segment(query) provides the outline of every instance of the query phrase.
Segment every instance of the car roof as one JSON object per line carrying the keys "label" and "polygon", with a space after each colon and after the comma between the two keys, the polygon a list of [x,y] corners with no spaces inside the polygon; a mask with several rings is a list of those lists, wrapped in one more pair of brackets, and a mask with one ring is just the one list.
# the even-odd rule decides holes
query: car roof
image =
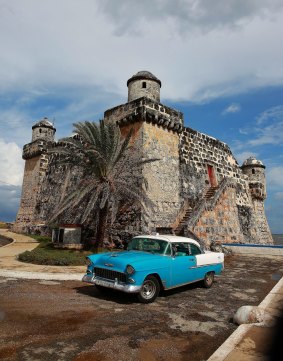
{"label": "car roof", "polygon": [[186,243],[192,243],[200,247],[200,244],[195,240],[191,238],[178,236],[172,235],[165,235],[156,234],[152,235],[140,235],[133,238],[142,238],[144,237],[152,239],[165,240],[170,242],[171,243],[181,243],[179,242]]}

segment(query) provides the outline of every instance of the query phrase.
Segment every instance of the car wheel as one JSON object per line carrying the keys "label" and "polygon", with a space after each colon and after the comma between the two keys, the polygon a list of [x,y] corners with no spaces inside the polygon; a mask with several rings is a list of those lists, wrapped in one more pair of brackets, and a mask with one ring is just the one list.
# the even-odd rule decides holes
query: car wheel
{"label": "car wheel", "polygon": [[203,283],[203,284],[205,288],[210,288],[212,285],[214,281],[214,274],[213,272],[209,272],[207,273],[206,274],[204,278]]}
{"label": "car wheel", "polygon": [[160,290],[160,286],[158,280],[153,276],[148,276],[144,281],[140,291],[138,295],[138,298],[141,303],[150,303],[154,301],[157,297],[159,294]]}

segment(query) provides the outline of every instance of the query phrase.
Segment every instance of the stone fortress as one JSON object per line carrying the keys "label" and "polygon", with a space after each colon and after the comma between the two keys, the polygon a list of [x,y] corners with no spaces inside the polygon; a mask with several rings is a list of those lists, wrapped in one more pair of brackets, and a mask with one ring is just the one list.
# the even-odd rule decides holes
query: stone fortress
{"label": "stone fortress", "polygon": [[[128,91],[128,102],[105,111],[104,116],[105,121],[118,123],[123,136],[133,129],[133,137],[137,145],[141,159],[158,158],[157,162],[145,164],[141,171],[149,183],[147,194],[156,206],[146,217],[141,217],[141,211],[126,209],[118,215],[116,222],[111,229],[110,236],[124,239],[136,234],[154,232],[171,232],[178,235],[198,236],[208,247],[211,242],[269,244],[274,242],[265,216],[264,203],[266,196],[265,167],[261,161],[251,157],[239,166],[228,145],[214,138],[185,126],[182,113],[160,103],[160,95],[161,81],[148,71],[140,71],[127,81]],[[21,202],[14,228],[15,231],[22,232],[41,230],[46,233],[46,221],[70,185],[74,187],[81,175],[58,168],[47,153],[48,148],[57,144],[54,139],[56,130],[48,119],[44,118],[32,127],[32,141],[23,147],[23,157],[25,165]],[[63,223],[76,223],[81,210],[77,209],[76,213],[64,215]]]}

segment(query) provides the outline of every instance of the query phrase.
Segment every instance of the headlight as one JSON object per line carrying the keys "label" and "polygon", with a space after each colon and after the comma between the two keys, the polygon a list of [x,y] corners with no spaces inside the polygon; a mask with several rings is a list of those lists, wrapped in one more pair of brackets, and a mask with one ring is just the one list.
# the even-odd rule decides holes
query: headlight
{"label": "headlight", "polygon": [[134,274],[135,273],[135,269],[130,265],[127,265],[126,270],[126,272],[130,275]]}
{"label": "headlight", "polygon": [[88,257],[86,257],[86,261],[85,262],[87,266],[90,266],[92,262],[91,261]]}

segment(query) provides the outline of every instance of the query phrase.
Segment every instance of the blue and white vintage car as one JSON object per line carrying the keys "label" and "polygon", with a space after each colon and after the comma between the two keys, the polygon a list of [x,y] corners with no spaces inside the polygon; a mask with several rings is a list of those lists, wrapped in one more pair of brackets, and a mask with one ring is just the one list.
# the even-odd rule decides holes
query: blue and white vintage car
{"label": "blue and white vintage car", "polygon": [[133,238],[129,243],[126,251],[97,254],[91,255],[87,257],[87,271],[82,280],[85,282],[93,284],[102,291],[108,289],[118,290],[129,293],[136,293],[141,303],[149,303],[154,301],[158,295],[161,289],[166,290],[181,286],[198,281],[203,281],[204,286],[207,288],[211,287],[214,281],[214,275],[219,275],[224,267],[224,254],[215,252],[203,251],[198,242],[192,239],[170,235],[141,235]]}

